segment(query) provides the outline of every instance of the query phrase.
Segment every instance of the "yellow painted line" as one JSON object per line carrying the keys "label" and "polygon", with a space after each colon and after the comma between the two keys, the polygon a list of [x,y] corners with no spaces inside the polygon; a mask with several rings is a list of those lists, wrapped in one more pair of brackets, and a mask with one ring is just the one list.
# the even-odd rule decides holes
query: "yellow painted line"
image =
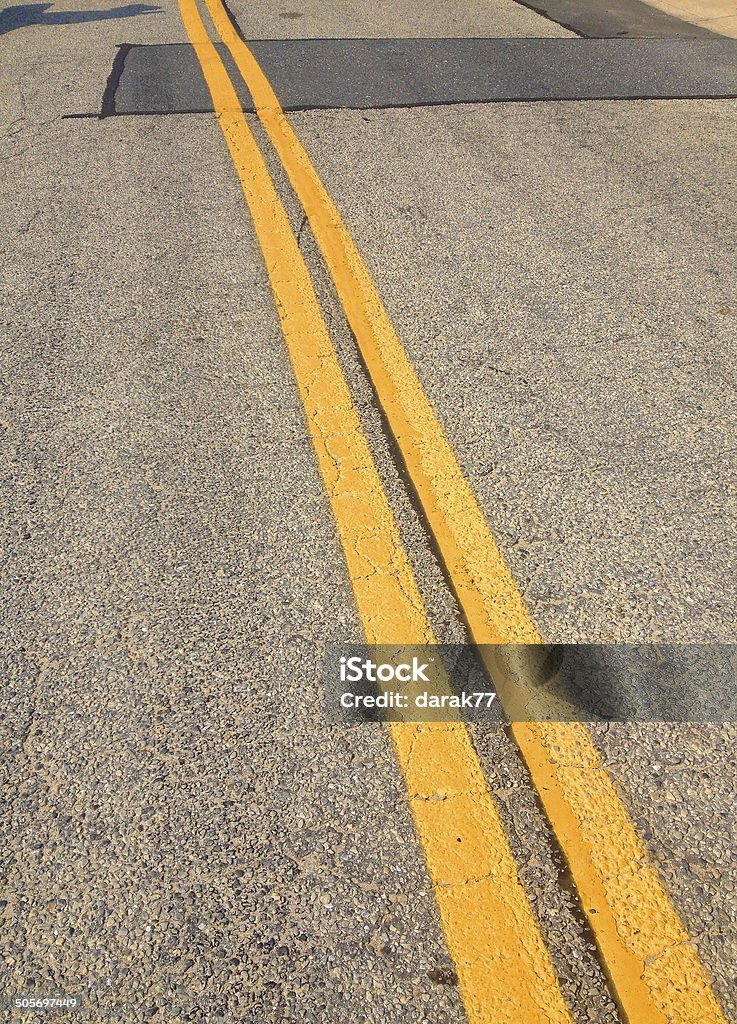
{"label": "yellow painted line", "polygon": [[[194,0],[179,0],[184,25],[200,62],[253,219],[323,479],[333,511],[367,641],[372,644],[426,644],[435,642],[425,608],[323,319],[307,269],[274,186],[218,53],[210,41]],[[390,726],[437,899],[448,947],[456,967],[470,1024],[572,1024],[551,961],[525,893],[498,814],[465,726],[458,724],[395,724]]]}
{"label": "yellow painted line", "polygon": [[420,596],[368,446],[318,304],[310,277],[287,217],[223,63],[208,36],[193,0],[183,0],[180,6],[184,24],[200,62],[246,199],[266,266],[319,466],[340,534],[361,617],[370,643],[434,643]]}
{"label": "yellow painted line", "polygon": [[[344,223],[251,51],[237,34],[220,0],[205,0],[214,25],[230,51],[250,91],[260,119],[302,205],[338,293],[387,420],[399,448],[476,643],[539,643],[541,638],[433,410],[388,317],[368,271]],[[727,1024],[703,967],[656,872],[650,866],[627,811],[602,765],[588,731],[578,724],[536,725],[515,724],[512,729],[565,855],[622,1012],[630,1024]],[[519,710],[528,706],[527,695],[501,688],[499,695],[510,718],[519,719]]]}
{"label": "yellow painted line", "polygon": [[691,941],[648,858],[647,853],[585,727],[580,724],[514,724],[515,737],[528,764],[549,820],[555,823],[556,833],[570,867],[581,866],[575,879],[583,907],[595,933],[610,978],[630,1024],[726,1024],[726,1018],[716,998]]}

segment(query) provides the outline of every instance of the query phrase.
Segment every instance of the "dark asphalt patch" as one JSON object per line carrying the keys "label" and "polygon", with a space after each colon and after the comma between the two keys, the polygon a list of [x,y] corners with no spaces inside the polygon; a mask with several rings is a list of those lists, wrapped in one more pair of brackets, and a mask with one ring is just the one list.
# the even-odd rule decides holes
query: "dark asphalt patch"
{"label": "dark asphalt patch", "polygon": [[[197,57],[191,44],[134,45],[122,44],[118,49],[102,100],[101,117],[119,114],[213,112],[212,100]],[[251,99],[227,47],[219,43],[216,47],[245,109],[253,110]]]}
{"label": "dark asphalt patch", "polygon": [[588,38],[660,38],[715,39],[715,34],[704,28],[691,24],[657,9],[639,0],[614,0],[593,3],[589,0],[515,0],[519,4],[536,12],[568,29]]}
{"label": "dark asphalt patch", "polygon": [[[257,40],[248,43],[273,86],[284,110],[349,108],[356,109],[512,101],[679,98],[728,98],[737,96],[737,41],[715,38],[710,40],[518,39],[409,39]],[[119,74],[114,97],[106,96],[107,111],[122,114],[151,114],[213,111],[212,103],[195,53],[188,44],[130,46]],[[225,47],[219,47],[244,109],[253,111],[252,100]]]}

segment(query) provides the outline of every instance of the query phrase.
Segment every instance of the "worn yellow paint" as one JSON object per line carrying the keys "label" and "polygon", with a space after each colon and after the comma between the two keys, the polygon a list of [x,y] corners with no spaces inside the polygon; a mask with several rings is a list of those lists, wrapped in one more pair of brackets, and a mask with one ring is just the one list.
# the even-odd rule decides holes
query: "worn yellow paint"
{"label": "worn yellow paint", "polygon": [[232,55],[250,91],[256,109],[304,209],[335,285],[395,438],[396,437],[436,539],[442,540],[443,555],[466,613],[478,623],[478,643],[540,641],[505,561],[489,532],[487,524],[381,302],[368,271],[350,235],[314,167],[285,116],[270,85],[248,47],[240,40],[220,0],[206,0],[213,23]]}
{"label": "worn yellow paint", "polygon": [[[210,41],[194,0],[179,0],[183,21],[202,67],[252,218],[267,270],[321,472],[334,515],[367,641],[372,644],[432,644],[433,633],[399,534],[318,305],[308,272],[282,205],[219,55]],[[391,724],[392,734],[439,906],[449,951],[456,964],[470,1024],[572,1024],[549,956],[520,880],[502,825],[465,726],[459,723]]]}
{"label": "worn yellow paint", "polygon": [[511,726],[575,880],[583,908],[594,931],[607,972],[628,1022],[637,1024],[726,1024],[726,1020],[701,964],[697,952],[670,901],[591,738],[589,731],[580,723],[516,723]]}
{"label": "worn yellow paint", "polygon": [[447,942],[457,971],[469,1024],[511,1024],[571,1021],[527,900],[500,819],[466,728],[462,724],[408,725],[394,727],[395,746],[407,785],[418,831],[421,836]]}
{"label": "worn yellow paint", "polygon": [[361,616],[369,634],[385,636],[390,625],[395,641],[433,642],[422,604],[386,498],[321,313],[308,272],[298,248],[287,217],[228,76],[193,3],[181,4],[183,19],[202,67],[216,106],[219,121],[236,167],[264,258],[324,483],[337,521],[346,525],[341,536]]}
{"label": "worn yellow paint", "polygon": [[[251,51],[237,34],[220,0],[206,0],[214,25],[230,51],[252,95],[257,113],[302,205],[342,303],[387,420],[399,447],[476,644],[537,643],[541,640],[511,574],[389,318],[351,236]],[[650,866],[625,807],[600,762],[589,733],[579,723],[532,725],[518,722],[525,709],[535,708],[528,692],[502,678],[498,693],[510,717],[518,721],[512,729],[570,868],[620,1008],[631,1024],[727,1024],[700,961],[658,876]],[[446,927],[457,927],[454,898],[438,898]],[[477,976],[469,965],[465,983],[472,984]],[[580,757],[579,765],[566,763]]]}

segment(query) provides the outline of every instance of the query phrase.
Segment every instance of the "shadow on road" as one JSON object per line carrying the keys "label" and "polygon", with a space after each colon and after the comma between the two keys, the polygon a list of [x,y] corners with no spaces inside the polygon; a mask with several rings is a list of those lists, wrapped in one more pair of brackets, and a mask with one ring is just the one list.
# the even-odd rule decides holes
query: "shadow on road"
{"label": "shadow on road", "polygon": [[140,3],[128,4],[123,6],[98,10],[58,11],[48,10],[53,6],[50,2],[18,5],[3,9],[0,13],[0,36],[17,28],[35,25],[57,25],[72,24],[129,17],[160,12],[160,7]]}

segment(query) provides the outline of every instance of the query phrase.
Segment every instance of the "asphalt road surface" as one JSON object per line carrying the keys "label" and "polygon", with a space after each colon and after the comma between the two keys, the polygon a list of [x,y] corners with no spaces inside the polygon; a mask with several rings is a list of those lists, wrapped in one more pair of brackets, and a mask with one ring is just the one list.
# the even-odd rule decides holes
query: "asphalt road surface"
{"label": "asphalt road surface", "polygon": [[[735,627],[735,439],[737,14],[726,4],[567,0],[349,4],[337,1],[129,3],[71,0],[5,5],[0,11],[2,278],[0,433],[2,588],[0,1015],[9,1021],[387,1024],[723,1024],[737,1021],[737,726],[694,706],[693,721],[531,725],[334,725],[324,718],[325,656],[345,643],[733,643]],[[11,1005],[21,997],[73,997],[80,1005],[39,1011]]]}

